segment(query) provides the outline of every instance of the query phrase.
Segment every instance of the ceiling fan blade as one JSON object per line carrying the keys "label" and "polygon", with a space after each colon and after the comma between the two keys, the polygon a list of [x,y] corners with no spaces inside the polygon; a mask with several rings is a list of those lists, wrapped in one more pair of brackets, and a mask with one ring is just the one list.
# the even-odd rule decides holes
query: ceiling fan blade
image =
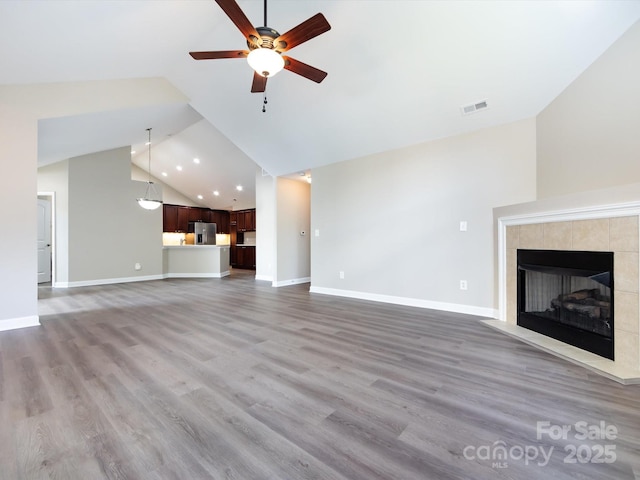
{"label": "ceiling fan blade", "polygon": [[245,50],[233,50],[229,51],[215,51],[193,52],[188,53],[196,60],[220,59],[229,58],[246,58],[249,52]]}
{"label": "ceiling fan blade", "polygon": [[327,73],[323,71],[299,61],[287,56],[283,56],[284,61],[285,59],[285,64],[284,68],[292,72],[302,76],[317,83],[322,82],[327,75]]}
{"label": "ceiling fan blade", "polygon": [[[251,40],[254,44],[260,37],[254,26],[253,26],[235,0],[216,0],[216,2],[227,15],[230,19],[242,33],[246,39]],[[252,41],[251,36],[256,39]]]}
{"label": "ceiling fan blade", "polygon": [[265,92],[266,88],[267,81],[267,77],[264,77],[256,72],[254,72],[253,80],[251,90],[252,93],[260,93]]}
{"label": "ceiling fan blade", "polygon": [[332,28],[322,13],[318,13],[312,17],[295,27],[281,35],[273,42],[276,50],[283,52],[293,48],[317,36],[326,32]]}

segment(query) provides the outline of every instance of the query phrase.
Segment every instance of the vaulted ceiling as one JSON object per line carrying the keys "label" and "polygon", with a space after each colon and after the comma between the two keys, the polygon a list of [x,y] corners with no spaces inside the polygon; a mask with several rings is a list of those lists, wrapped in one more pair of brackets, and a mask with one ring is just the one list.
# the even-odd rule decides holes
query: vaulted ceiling
{"label": "vaulted ceiling", "polygon": [[[291,174],[327,164],[535,116],[640,18],[640,1],[529,1],[333,0],[327,1],[275,0],[268,1],[268,24],[283,33],[318,12],[323,12],[333,29],[289,51],[288,55],[329,73],[320,85],[285,70],[268,81],[266,113],[262,113],[263,95],[250,92],[252,72],[244,59],[194,61],[188,51],[244,49],[246,45],[240,32],[213,0],[116,1],[4,0],[0,2],[0,85],[153,77],[164,77],[190,99],[186,105],[107,112],[76,118],[44,119],[39,126],[39,160],[42,165],[73,156],[129,145],[143,153],[147,127],[154,127],[154,155],[185,162],[198,154],[204,166],[175,180],[163,179],[196,202],[216,208],[227,207],[214,198],[196,199],[201,190],[217,188],[213,179],[234,183],[252,181],[220,175],[237,164],[247,178],[259,167],[273,175]],[[263,0],[237,0],[241,8],[256,27],[263,24]],[[486,100],[488,109],[468,116],[461,115],[461,106]],[[146,153],[139,154],[135,162],[146,169]]]}

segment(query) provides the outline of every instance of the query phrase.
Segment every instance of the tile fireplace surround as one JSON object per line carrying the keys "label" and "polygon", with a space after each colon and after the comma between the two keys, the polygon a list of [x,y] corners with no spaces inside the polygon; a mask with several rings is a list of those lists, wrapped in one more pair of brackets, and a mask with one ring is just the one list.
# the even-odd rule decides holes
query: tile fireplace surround
{"label": "tile fireplace surround", "polygon": [[[498,218],[498,251],[500,320],[491,320],[484,322],[490,326],[565,359],[625,384],[640,383],[640,330],[639,293],[640,287],[639,260],[639,229],[640,203],[511,216]],[[591,251],[614,251],[614,336],[615,360],[612,361],[521,327],[517,326],[517,248],[523,249]]]}

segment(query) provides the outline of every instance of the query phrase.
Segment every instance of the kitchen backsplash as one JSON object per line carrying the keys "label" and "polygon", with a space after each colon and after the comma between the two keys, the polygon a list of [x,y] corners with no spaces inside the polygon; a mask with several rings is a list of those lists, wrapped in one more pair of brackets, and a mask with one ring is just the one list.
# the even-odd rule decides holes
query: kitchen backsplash
{"label": "kitchen backsplash", "polygon": [[[194,245],[194,234],[182,233],[167,232],[163,232],[163,246],[188,245]],[[230,245],[230,234],[216,234],[216,245]],[[254,236],[254,244],[255,242],[255,234]]]}
{"label": "kitchen backsplash", "polygon": [[246,245],[255,245],[256,243],[256,232],[254,231],[252,232],[244,232],[244,240],[243,244]]}

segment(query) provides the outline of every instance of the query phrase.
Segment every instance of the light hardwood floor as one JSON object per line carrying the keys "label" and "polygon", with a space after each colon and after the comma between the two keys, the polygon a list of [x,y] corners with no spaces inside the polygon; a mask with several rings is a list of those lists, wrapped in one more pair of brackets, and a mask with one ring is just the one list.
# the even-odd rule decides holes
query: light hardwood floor
{"label": "light hardwood floor", "polygon": [[[633,479],[640,475],[640,386],[622,386],[483,326],[477,317],[311,294],[306,285],[277,288],[253,280],[252,272],[237,272],[224,279],[181,279],[62,290],[40,287],[40,327],[0,333],[0,479],[238,479],[317,480],[508,479]],[[581,440],[574,427],[564,438],[536,437],[536,422],[547,422],[551,429],[563,425],[608,426],[610,438]],[[508,452],[504,460],[486,459],[502,447]],[[543,467],[542,451],[551,458]]]}

